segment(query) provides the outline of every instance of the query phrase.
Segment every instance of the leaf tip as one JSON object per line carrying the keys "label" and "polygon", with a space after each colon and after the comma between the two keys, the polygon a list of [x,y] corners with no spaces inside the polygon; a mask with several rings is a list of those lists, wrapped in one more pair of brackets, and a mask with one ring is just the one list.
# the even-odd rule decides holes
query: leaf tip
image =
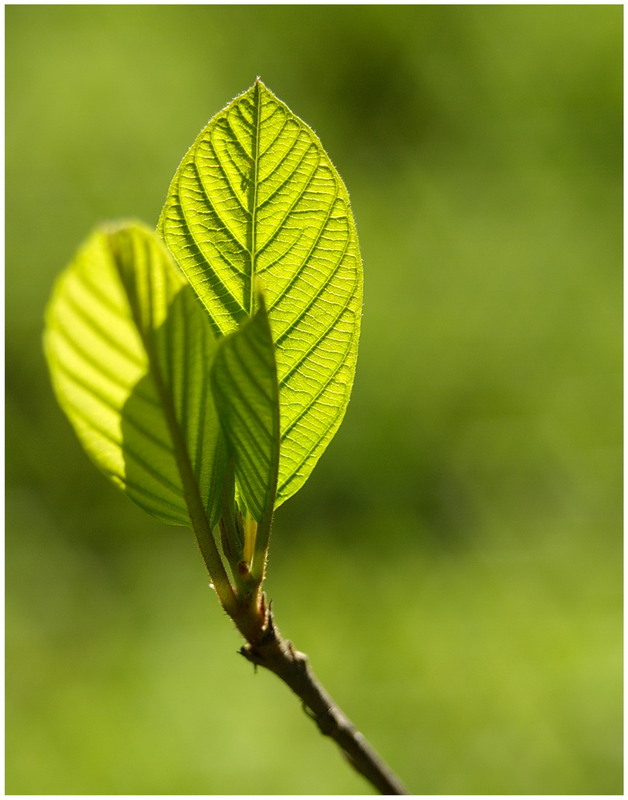
{"label": "leaf tip", "polygon": [[261,78],[262,77],[258,75],[255,80],[253,88],[261,91],[265,91],[268,92],[268,89],[264,83]]}

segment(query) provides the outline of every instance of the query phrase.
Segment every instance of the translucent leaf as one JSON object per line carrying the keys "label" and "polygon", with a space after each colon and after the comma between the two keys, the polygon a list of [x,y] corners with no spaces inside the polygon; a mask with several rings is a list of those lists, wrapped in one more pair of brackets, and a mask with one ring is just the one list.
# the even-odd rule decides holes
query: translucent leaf
{"label": "translucent leaf", "polygon": [[233,101],[207,124],[183,160],[171,184],[158,229],[205,306],[216,334],[229,335],[254,311],[254,281],[262,277],[276,352],[280,397],[281,443],[277,506],[302,486],[344,417],[354,377],[362,299],[362,276],[357,237],[346,188],[314,132],[259,81]]}
{"label": "translucent leaf", "polygon": [[277,480],[279,453],[279,411],[277,378],[273,343],[266,310],[262,300],[259,310],[236,332],[221,340],[217,350],[212,372],[212,382],[216,406],[233,459],[239,494],[245,507],[255,521],[260,522],[272,513]]}
{"label": "translucent leaf", "polygon": [[219,503],[211,486],[221,485],[221,453],[219,426],[208,381],[215,345],[203,307],[154,234],[137,224],[115,230],[95,232],[58,280],[46,316],[45,349],[56,395],[85,449],[97,466],[145,510],[166,523],[189,525],[204,515],[212,526],[217,520]]}

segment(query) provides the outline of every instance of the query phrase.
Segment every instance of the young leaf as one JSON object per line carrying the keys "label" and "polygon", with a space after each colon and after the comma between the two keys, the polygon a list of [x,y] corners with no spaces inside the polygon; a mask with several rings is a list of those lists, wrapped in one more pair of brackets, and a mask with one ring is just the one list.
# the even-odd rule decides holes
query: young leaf
{"label": "young leaf", "polygon": [[344,417],[354,377],[362,299],[362,273],[357,237],[346,188],[314,132],[259,81],[209,121],[183,160],[171,184],[159,224],[163,238],[206,307],[216,334],[228,335],[253,313],[255,279],[261,277],[265,286],[269,318],[275,342],[281,413],[281,444],[276,506],[282,503],[301,487]]}
{"label": "young leaf", "polygon": [[88,454],[101,469],[139,505],[163,522],[184,525],[215,524],[220,510],[214,487],[220,485],[221,457],[219,427],[209,385],[209,376],[215,345],[204,309],[153,233],[138,224],[114,230],[96,230],[57,282],[46,316],[45,349],[56,395]]}
{"label": "young leaf", "polygon": [[235,332],[222,339],[218,346],[212,371],[212,385],[216,406],[235,472],[238,498],[243,524],[242,557],[253,578],[261,580],[264,573],[277,485],[279,457],[279,402],[277,376],[273,341],[263,297],[260,292],[258,311]]}
{"label": "young leaf", "polygon": [[279,399],[273,341],[264,302],[260,297],[260,309],[234,333],[220,341],[212,369],[212,387],[219,417],[234,463],[240,497],[245,511],[257,522],[261,522],[272,513],[276,488],[279,456]]}

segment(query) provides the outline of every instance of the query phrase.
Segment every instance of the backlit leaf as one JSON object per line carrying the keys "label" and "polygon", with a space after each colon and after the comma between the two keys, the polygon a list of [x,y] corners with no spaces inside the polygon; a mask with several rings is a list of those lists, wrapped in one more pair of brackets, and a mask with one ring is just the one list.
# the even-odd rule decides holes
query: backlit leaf
{"label": "backlit leaf", "polygon": [[346,188],[314,132],[259,81],[211,120],[185,156],[171,184],[158,226],[163,238],[205,306],[217,335],[228,335],[254,313],[254,287],[257,277],[263,279],[270,323],[275,344],[280,400],[281,445],[277,494],[277,506],[300,488],[342,421],[353,382],[356,361],[362,299],[362,273],[357,237]]}
{"label": "backlit leaf", "polygon": [[260,522],[272,512],[276,487],[279,455],[279,410],[277,378],[273,343],[266,310],[261,300],[259,309],[238,331],[221,340],[215,357],[212,374],[212,383],[217,411],[233,456],[239,493],[245,507],[255,521]]}
{"label": "backlit leaf", "polygon": [[205,310],[155,235],[140,225],[94,232],[58,281],[46,315],[45,349],[56,395],[85,449],[97,465],[138,504],[163,522],[186,525],[194,524],[204,515],[213,526],[219,511],[215,488],[221,484],[221,448],[218,422],[213,404],[209,377],[215,346]]}

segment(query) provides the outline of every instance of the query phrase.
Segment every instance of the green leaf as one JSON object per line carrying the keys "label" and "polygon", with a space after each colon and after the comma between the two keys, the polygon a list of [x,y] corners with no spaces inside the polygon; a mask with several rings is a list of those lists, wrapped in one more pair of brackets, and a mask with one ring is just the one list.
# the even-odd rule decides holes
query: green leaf
{"label": "green leaf", "polygon": [[276,505],[280,504],[302,486],[344,417],[354,377],[362,299],[362,274],[356,231],[345,186],[314,132],[258,80],[250,90],[239,96],[209,122],[183,160],[171,184],[159,227],[163,238],[208,311],[215,333],[227,336],[254,313],[254,281],[262,277],[276,352],[281,414],[281,446]]}
{"label": "green leaf", "polygon": [[255,521],[260,522],[272,512],[275,496],[279,455],[279,400],[274,348],[267,313],[261,297],[259,310],[236,332],[220,341],[212,370],[212,385],[217,411],[234,461],[235,473],[244,512],[248,511]]}
{"label": "green leaf", "polygon": [[[242,519],[242,557],[253,578],[261,579],[264,573],[277,485],[279,457],[279,404],[277,375],[273,341],[263,297],[260,293],[258,311],[235,332],[222,339],[218,347],[212,370],[212,386],[217,409],[236,477],[237,497]],[[231,531],[232,550],[237,552],[237,523],[231,523],[228,517],[223,519],[226,534]]]}
{"label": "green leaf", "polygon": [[137,224],[122,228],[95,231],[57,282],[46,316],[45,349],[56,395],[87,452],[99,468],[145,510],[166,523],[201,526],[215,524],[220,510],[215,488],[222,485],[221,471],[224,454],[210,386],[210,368],[216,346],[203,307],[154,234]]}

